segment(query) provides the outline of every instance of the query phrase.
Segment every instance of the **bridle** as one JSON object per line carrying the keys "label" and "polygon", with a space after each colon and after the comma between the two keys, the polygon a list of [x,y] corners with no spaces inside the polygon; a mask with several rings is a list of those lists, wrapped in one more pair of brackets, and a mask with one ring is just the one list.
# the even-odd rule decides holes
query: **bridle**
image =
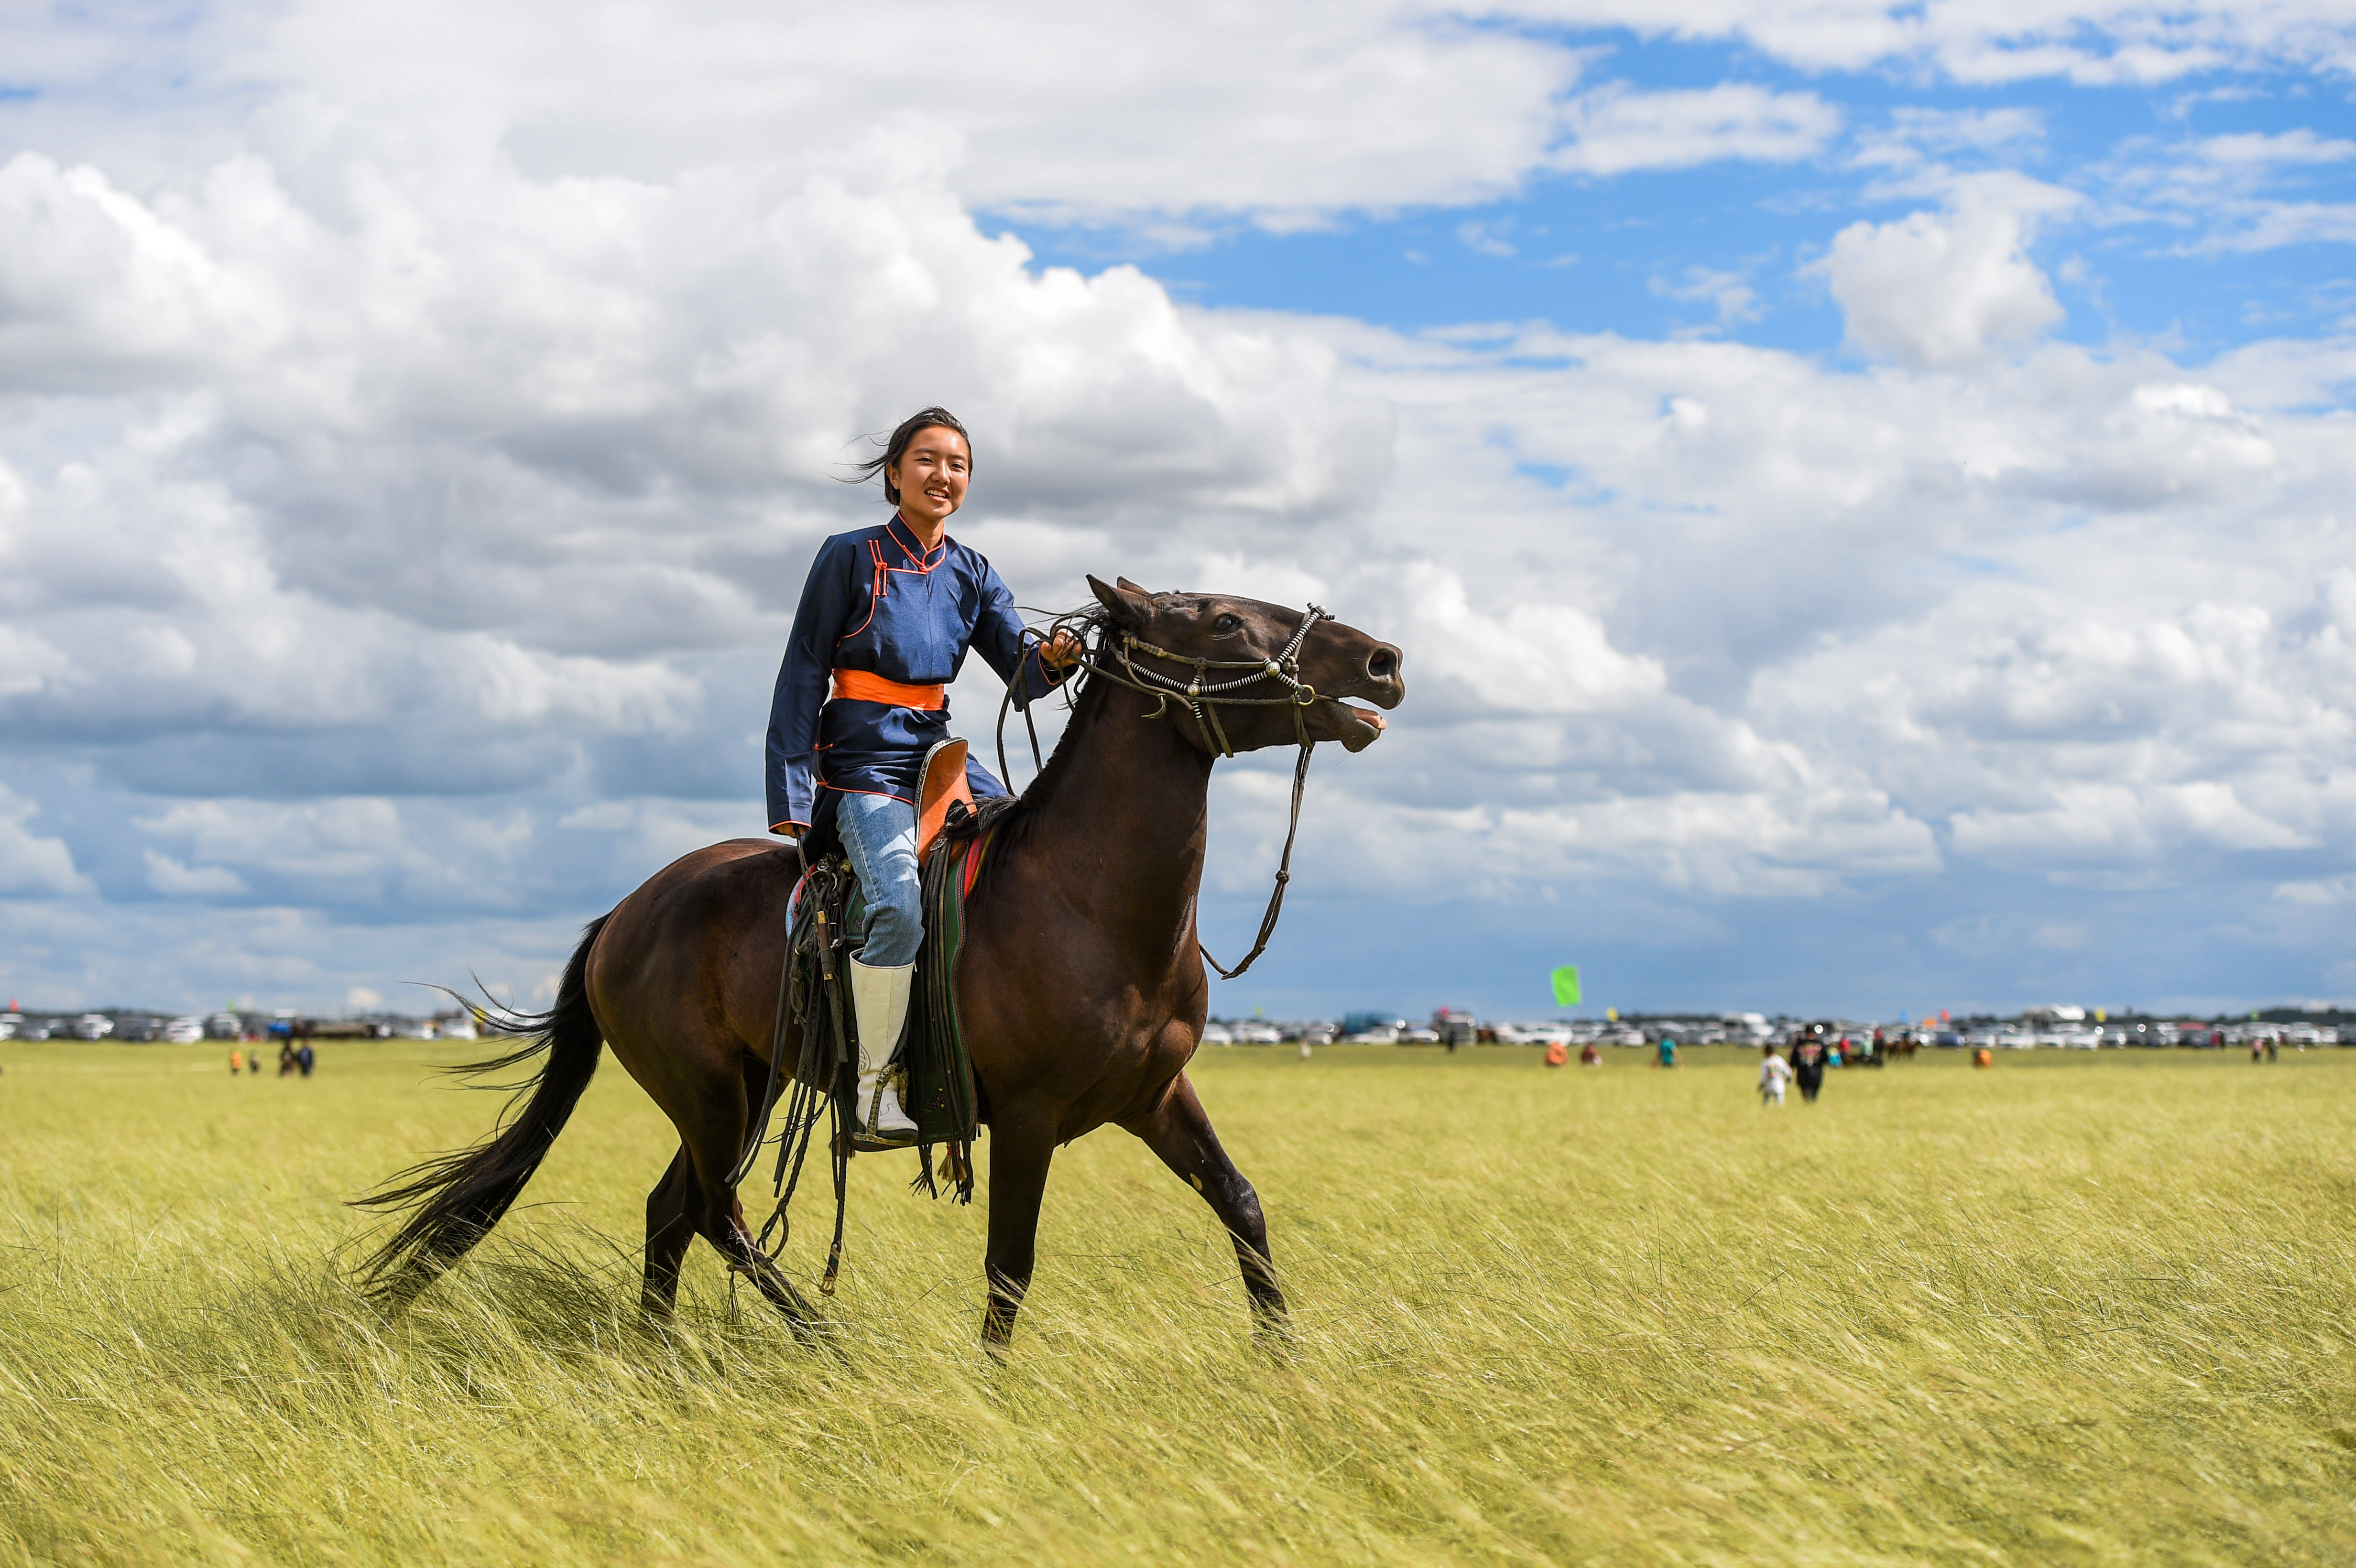
{"label": "bridle", "polygon": [[[1298,741],[1304,749],[1313,744],[1306,731],[1305,712],[1321,699],[1314,688],[1299,679],[1298,653],[1311,629],[1320,619],[1332,619],[1331,613],[1312,603],[1306,607],[1301,624],[1280,654],[1272,659],[1218,661],[1177,654],[1147,643],[1124,631],[1119,640],[1119,654],[1127,678],[1081,658],[1085,667],[1158,699],[1160,705],[1144,718],[1162,717],[1173,694],[1185,701],[1205,735],[1227,758],[1237,754],[1215,718],[1218,705],[1257,706],[1292,705]],[[1138,667],[1132,656],[1138,653],[1193,667],[1193,679],[1183,683],[1155,669]],[[1224,695],[1270,678],[1287,686],[1289,694],[1258,699]],[[1232,669],[1254,672],[1233,679],[1207,683],[1209,671]]]}
{"label": "bridle", "polygon": [[[1217,709],[1224,706],[1290,706],[1300,749],[1293,773],[1288,832],[1272,890],[1254,945],[1239,964],[1229,969],[1203,948],[1202,956],[1225,979],[1244,974],[1267,947],[1280,916],[1305,789],[1305,777],[1315,742],[1307,732],[1306,713],[1322,699],[1314,688],[1301,679],[1297,656],[1316,622],[1333,619],[1330,612],[1311,603],[1289,642],[1275,658],[1216,660],[1169,651],[1121,630],[1117,644],[1107,635],[1120,667],[1113,667],[1101,646],[1093,659],[1085,651],[1075,660],[1079,668],[1157,699],[1157,707],[1141,717],[1150,720],[1164,716],[1173,697],[1185,703],[1206,743],[1231,759],[1237,754],[1217,718]],[[1023,672],[1019,664],[999,716],[998,746],[1001,777],[1008,776],[1003,739],[1005,718]],[[1139,654],[1191,668],[1191,678],[1181,678],[1135,662]],[[1233,695],[1270,679],[1287,688],[1282,695],[1260,697]],[[1024,711],[1036,763],[1040,747],[1026,703]],[[1212,679],[1214,671],[1249,671],[1230,678]]]}

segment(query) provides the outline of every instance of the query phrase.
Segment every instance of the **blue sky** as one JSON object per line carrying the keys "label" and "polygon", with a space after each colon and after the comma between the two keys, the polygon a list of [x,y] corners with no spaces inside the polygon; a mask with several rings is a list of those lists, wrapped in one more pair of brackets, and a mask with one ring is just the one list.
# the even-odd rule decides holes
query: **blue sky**
{"label": "blue sky", "polygon": [[[676,853],[759,827],[758,736],[792,599],[816,540],[874,512],[834,477],[859,435],[938,400],[976,428],[981,464],[959,535],[987,551],[1027,604],[1076,603],[1085,572],[1326,605],[1406,648],[1411,699],[1379,747],[1318,759],[1290,912],[1272,951],[1215,1010],[1547,1013],[1546,971],[1580,962],[1592,1004],[1895,1013],[2067,1000],[2197,1010],[2356,996],[2356,565],[2346,498],[2356,492],[2356,21],[2343,6],[1817,5],[1794,9],[1545,0],[1485,7],[991,8],[444,3],[369,11],[312,0],[19,8],[0,26],[0,988],[32,1003],[365,1007],[473,971],[529,1001],[546,993],[577,929]],[[1282,834],[1283,758],[1222,765],[1203,923],[1214,950],[1244,946]],[[976,675],[955,699],[974,734],[996,703]]]}
{"label": "blue sky", "polygon": [[[2284,69],[2205,72],[2157,86],[2065,87],[2047,79],[1982,88],[1877,72],[1794,70],[1748,48],[1645,41],[1615,30],[1568,37],[1613,76],[1649,89],[1699,88],[1736,80],[1821,98],[1838,111],[1842,126],[1820,155],[1796,160],[1733,159],[1627,176],[1540,176],[1497,199],[1442,208],[1336,212],[1305,231],[1215,219],[1185,239],[982,216],[1026,242],[1043,263],[1093,271],[1112,263],[1138,264],[1182,298],[1202,304],[1342,315],[1410,332],[1476,322],[1543,320],[1568,330],[1652,337],[1707,333],[1806,354],[1837,350],[1842,319],[1821,281],[1806,275],[1837,223],[1902,214],[1921,202],[1875,154],[1940,117],[1954,123],[1938,159],[1954,171],[2015,170],[2080,193],[2093,210],[2051,226],[2029,252],[2055,279],[2067,315],[2052,335],[2094,347],[2123,341],[2162,345],[2187,365],[2257,338],[2343,332],[2356,313],[2344,221],[2337,238],[2256,249],[2214,248],[2208,215],[2134,188],[2194,159],[2209,138],[2309,136],[2325,144],[2356,139],[2347,82]],[[2263,182],[2268,199],[2344,206],[2356,192],[2356,147],[2276,169]],[[1993,139],[1978,146],[1959,139],[1976,120]],[[1747,291],[1729,313],[1719,303],[1730,287]]]}

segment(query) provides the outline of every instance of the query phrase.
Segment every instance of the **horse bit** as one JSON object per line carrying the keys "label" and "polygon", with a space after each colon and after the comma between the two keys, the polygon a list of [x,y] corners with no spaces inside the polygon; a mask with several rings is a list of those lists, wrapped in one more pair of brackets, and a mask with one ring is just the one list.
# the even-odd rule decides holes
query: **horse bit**
{"label": "horse bit", "polygon": [[[1322,699],[1314,688],[1300,679],[1298,654],[1316,622],[1333,619],[1330,611],[1311,603],[1288,644],[1277,656],[1266,659],[1216,660],[1174,653],[1121,631],[1118,649],[1120,669],[1094,661],[1084,652],[1075,661],[1078,667],[1157,699],[1157,707],[1141,717],[1149,720],[1162,717],[1173,697],[1187,705],[1205,738],[1228,758],[1237,754],[1216,717],[1219,706],[1291,706],[1300,751],[1293,775],[1288,832],[1270,897],[1254,946],[1232,970],[1202,948],[1203,958],[1225,979],[1244,974],[1266,948],[1280,916],[1305,790],[1305,778],[1314,743],[1307,732],[1306,712]],[[1192,667],[1192,679],[1181,679],[1135,663],[1135,654]],[[1243,697],[1230,694],[1272,678],[1289,689],[1275,697]],[[1000,715],[1000,763],[1004,774],[1003,722],[1022,673],[1019,665]],[[1210,680],[1213,671],[1249,671],[1232,678]],[[1038,748],[1035,725],[1031,731],[1036,763]]]}

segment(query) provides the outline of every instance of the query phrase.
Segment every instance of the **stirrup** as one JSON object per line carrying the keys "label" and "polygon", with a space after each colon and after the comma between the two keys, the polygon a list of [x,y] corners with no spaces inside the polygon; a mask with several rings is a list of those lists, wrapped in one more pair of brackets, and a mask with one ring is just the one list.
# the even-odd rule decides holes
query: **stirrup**
{"label": "stirrup", "polygon": [[[879,1073],[877,1085],[872,1093],[862,1093],[856,1106],[849,1146],[857,1152],[881,1152],[916,1147],[919,1140],[918,1129],[900,1104],[887,1074]],[[897,1127],[879,1127],[880,1114],[887,1096],[891,1108],[898,1114],[904,1125]]]}

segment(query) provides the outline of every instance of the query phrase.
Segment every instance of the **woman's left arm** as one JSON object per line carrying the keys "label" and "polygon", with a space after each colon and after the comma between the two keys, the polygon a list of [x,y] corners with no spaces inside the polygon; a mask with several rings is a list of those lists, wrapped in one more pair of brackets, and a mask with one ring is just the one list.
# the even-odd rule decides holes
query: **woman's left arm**
{"label": "woman's left arm", "polygon": [[816,758],[834,649],[849,613],[853,575],[849,549],[839,537],[823,541],[813,560],[777,677],[766,744],[765,780],[770,831],[796,837],[811,821],[818,773]]}

